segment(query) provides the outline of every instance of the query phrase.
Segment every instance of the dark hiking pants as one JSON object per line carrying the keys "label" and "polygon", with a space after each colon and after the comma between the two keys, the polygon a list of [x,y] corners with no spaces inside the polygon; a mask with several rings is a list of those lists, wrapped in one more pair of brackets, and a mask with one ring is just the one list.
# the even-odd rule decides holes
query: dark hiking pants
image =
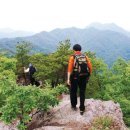
{"label": "dark hiking pants", "polygon": [[84,111],[85,109],[84,103],[85,99],[85,94],[86,86],[87,82],[86,77],[78,77],[80,78],[71,77],[71,81],[70,94],[71,105],[72,107],[76,107],[77,103],[77,90],[79,86],[80,101],[80,107],[79,107],[81,111]]}
{"label": "dark hiking pants", "polygon": [[30,75],[29,79],[30,77],[30,81],[31,85],[34,85],[35,83],[35,78],[34,80],[33,76]]}

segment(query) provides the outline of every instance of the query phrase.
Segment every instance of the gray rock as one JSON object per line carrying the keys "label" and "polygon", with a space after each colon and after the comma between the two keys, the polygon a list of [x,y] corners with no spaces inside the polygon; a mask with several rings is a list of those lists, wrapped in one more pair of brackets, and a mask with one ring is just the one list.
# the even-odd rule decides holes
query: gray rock
{"label": "gray rock", "polygon": [[[38,120],[40,121],[39,125],[44,125],[40,128],[34,130],[70,130],[70,129],[75,130],[86,130],[91,127],[92,123],[95,118],[104,116],[108,116],[112,117],[114,121],[117,125],[118,126],[118,130],[127,130],[127,128],[124,123],[123,119],[123,115],[119,104],[112,101],[105,101],[90,99],[86,99],[85,102],[85,107],[86,109],[84,114],[82,115],[80,115],[80,113],[79,108],[77,111],[73,111],[71,108],[70,104],[69,95],[64,95],[62,100],[58,106],[51,109],[49,116],[50,114],[50,120],[49,120],[46,122],[44,122],[45,118],[45,115],[42,124],[41,122],[42,118]],[[77,107],[79,107],[79,104],[77,104]],[[37,123],[38,125],[38,121],[37,119]],[[78,101],[79,103],[79,98]],[[48,126],[45,126],[46,125]]]}

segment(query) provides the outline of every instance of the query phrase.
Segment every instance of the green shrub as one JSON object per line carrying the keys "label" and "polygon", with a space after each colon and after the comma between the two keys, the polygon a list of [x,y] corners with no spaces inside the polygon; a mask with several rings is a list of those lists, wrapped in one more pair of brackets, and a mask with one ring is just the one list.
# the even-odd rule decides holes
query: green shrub
{"label": "green shrub", "polygon": [[[110,116],[99,116],[101,117],[97,117],[93,120],[92,124],[92,128],[91,126],[90,130],[110,130],[112,128],[114,121],[112,117]],[[114,130],[116,130],[115,128]]]}
{"label": "green shrub", "polygon": [[4,102],[1,107],[0,110],[0,111],[2,114],[0,118],[2,120],[6,122],[6,123],[10,123],[14,120],[16,119],[20,120],[20,122],[18,126],[19,130],[25,130],[26,128],[26,124],[30,122],[31,121],[31,117],[30,114],[32,110],[42,111],[44,112],[48,111],[50,107],[55,107],[53,106],[58,105],[59,101],[57,97],[59,95],[67,90],[64,85],[58,85],[56,88],[52,89],[47,88],[43,89],[33,86],[19,86],[15,83],[12,82],[12,80],[6,79],[5,79],[3,83],[3,88],[1,92],[1,93],[4,98]]}

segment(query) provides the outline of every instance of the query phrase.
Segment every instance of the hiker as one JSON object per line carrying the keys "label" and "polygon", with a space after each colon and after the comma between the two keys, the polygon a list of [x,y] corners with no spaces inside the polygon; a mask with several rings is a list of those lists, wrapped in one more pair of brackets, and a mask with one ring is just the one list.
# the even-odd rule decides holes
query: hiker
{"label": "hiker", "polygon": [[77,90],[79,86],[80,96],[80,103],[79,110],[80,108],[80,113],[82,116],[85,110],[84,102],[85,100],[85,92],[87,83],[92,72],[92,66],[90,61],[88,57],[85,55],[81,53],[81,49],[82,49],[80,45],[78,44],[76,44],[73,46],[74,54],[70,56],[68,64],[68,70],[67,79],[67,83],[70,87],[70,96],[71,106],[73,110],[77,110],[77,106],[76,108],[77,102]]}
{"label": "hiker", "polygon": [[36,69],[37,68],[33,67],[34,66],[30,63],[28,68],[26,70],[24,66],[24,71],[25,73],[29,73],[29,79],[31,84],[34,85],[35,83],[35,77],[34,79],[33,75],[36,71]]}

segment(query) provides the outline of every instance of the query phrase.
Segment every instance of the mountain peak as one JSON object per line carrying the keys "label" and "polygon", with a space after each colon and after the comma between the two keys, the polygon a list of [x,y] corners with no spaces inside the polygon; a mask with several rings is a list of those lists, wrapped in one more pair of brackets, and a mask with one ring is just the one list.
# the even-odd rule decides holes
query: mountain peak
{"label": "mountain peak", "polygon": [[92,27],[96,29],[104,31],[102,30],[108,30],[120,33],[127,35],[129,37],[130,37],[130,33],[126,30],[119,26],[114,23],[109,23],[101,24],[103,23],[93,22],[95,23],[92,23],[86,27],[88,28],[92,28]]}
{"label": "mountain peak", "polygon": [[93,27],[99,30],[109,30],[117,32],[126,33],[127,31],[121,27],[117,25],[114,23],[109,23],[101,24],[103,23],[93,22],[95,23],[92,23],[86,27],[88,28]]}

